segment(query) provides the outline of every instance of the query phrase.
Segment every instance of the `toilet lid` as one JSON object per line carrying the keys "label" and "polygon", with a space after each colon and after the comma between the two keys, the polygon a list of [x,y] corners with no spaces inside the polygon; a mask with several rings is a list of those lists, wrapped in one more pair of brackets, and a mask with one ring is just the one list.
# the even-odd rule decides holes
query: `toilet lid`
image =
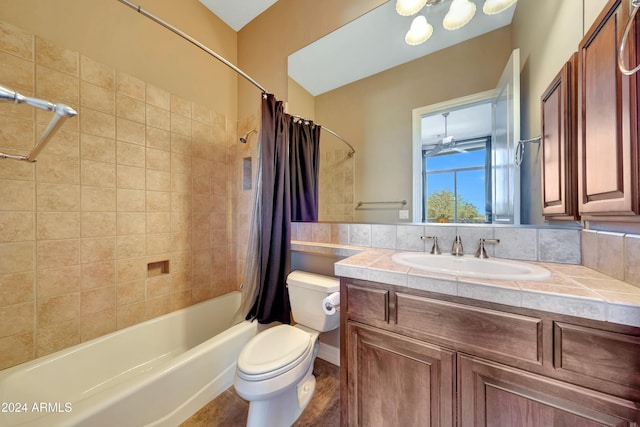
{"label": "toilet lid", "polygon": [[250,340],[239,355],[237,366],[243,377],[250,377],[254,380],[260,380],[270,378],[288,370],[300,363],[312,348],[312,338],[309,333],[289,325],[280,325],[263,331]]}

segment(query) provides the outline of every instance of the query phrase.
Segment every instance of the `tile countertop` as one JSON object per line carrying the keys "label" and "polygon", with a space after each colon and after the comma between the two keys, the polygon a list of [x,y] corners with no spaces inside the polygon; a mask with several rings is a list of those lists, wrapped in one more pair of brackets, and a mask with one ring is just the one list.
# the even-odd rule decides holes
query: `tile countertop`
{"label": "tile countertop", "polygon": [[390,259],[393,254],[402,251],[310,242],[292,241],[292,251],[346,257],[334,264],[334,275],[383,283],[415,289],[521,307],[632,326],[640,327],[640,288],[580,265],[563,264],[526,261],[547,268],[553,274],[550,278],[539,281],[516,281],[481,279],[433,273],[397,264]]}

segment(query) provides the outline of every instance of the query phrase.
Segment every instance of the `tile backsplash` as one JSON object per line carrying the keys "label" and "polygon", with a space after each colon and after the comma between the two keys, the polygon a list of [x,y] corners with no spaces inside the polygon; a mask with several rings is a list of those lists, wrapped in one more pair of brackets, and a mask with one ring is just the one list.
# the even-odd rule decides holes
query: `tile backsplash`
{"label": "tile backsplash", "polygon": [[491,239],[500,239],[499,243],[485,245],[487,253],[490,257],[495,257],[529,261],[541,261],[571,264],[581,264],[580,243],[581,229],[560,229],[545,227],[524,227],[444,225],[406,225],[319,223],[292,223],[292,239],[304,241],[412,251],[431,251],[433,239],[421,240],[421,236],[437,237],[440,250],[444,253],[449,253],[456,235],[460,235],[463,243],[464,253],[473,255],[477,251],[480,238]]}
{"label": "tile backsplash", "polygon": [[636,286],[640,286],[640,235],[590,230],[582,230],[582,243],[583,265],[601,272],[610,276],[627,282]]}
{"label": "tile backsplash", "polygon": [[465,254],[475,254],[480,238],[501,240],[496,244],[486,245],[487,254],[492,257],[531,261],[550,262],[566,264],[581,264],[612,277],[640,287],[640,235],[568,228],[524,226],[520,227],[445,225],[401,225],[334,223],[292,223],[292,240],[411,251],[431,251],[433,240],[422,240],[421,236],[438,237],[438,245],[443,253],[449,253],[455,236],[461,235]]}

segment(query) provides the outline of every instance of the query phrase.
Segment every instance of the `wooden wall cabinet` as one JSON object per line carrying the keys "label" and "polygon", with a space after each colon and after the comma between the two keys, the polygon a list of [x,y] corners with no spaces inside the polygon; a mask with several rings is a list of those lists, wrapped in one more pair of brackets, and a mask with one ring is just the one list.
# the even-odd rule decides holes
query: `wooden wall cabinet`
{"label": "wooden wall cabinet", "polygon": [[560,315],[469,300],[343,277],[341,286],[341,425],[346,426],[429,426],[554,427],[637,426],[640,422],[640,329]]}
{"label": "wooden wall cabinet", "polygon": [[[578,48],[578,142],[579,210],[582,217],[586,219],[627,220],[638,221],[640,213],[638,130],[638,98],[636,76],[627,77],[618,70],[618,54],[623,32],[629,16],[630,0],[610,0],[594,24],[586,34]],[[625,63],[636,64],[638,57],[636,49],[638,18],[627,42]]]}
{"label": "wooden wall cabinet", "polygon": [[552,81],[541,97],[541,112],[542,134],[541,142],[542,156],[542,194],[543,200],[542,207],[545,218],[549,220],[578,220],[577,175],[577,55],[576,52]]}

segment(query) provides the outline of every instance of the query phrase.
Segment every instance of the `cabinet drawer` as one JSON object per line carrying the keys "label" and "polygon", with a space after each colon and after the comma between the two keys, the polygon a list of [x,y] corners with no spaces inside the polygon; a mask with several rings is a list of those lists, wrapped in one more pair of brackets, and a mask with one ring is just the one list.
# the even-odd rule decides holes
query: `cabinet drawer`
{"label": "cabinet drawer", "polygon": [[362,287],[347,283],[346,288],[347,292],[348,310],[347,314],[350,319],[368,321],[366,322],[377,321],[388,322],[389,290],[377,289]]}
{"label": "cabinet drawer", "polygon": [[536,318],[458,304],[400,293],[396,293],[397,317],[396,321],[398,326],[427,334],[445,341],[456,348],[483,353],[490,353],[501,358],[515,358],[538,364],[542,363],[542,321]]}
{"label": "cabinet drawer", "polygon": [[640,390],[640,337],[605,331],[563,323],[554,322],[554,365],[556,369],[569,371],[631,387]]}

